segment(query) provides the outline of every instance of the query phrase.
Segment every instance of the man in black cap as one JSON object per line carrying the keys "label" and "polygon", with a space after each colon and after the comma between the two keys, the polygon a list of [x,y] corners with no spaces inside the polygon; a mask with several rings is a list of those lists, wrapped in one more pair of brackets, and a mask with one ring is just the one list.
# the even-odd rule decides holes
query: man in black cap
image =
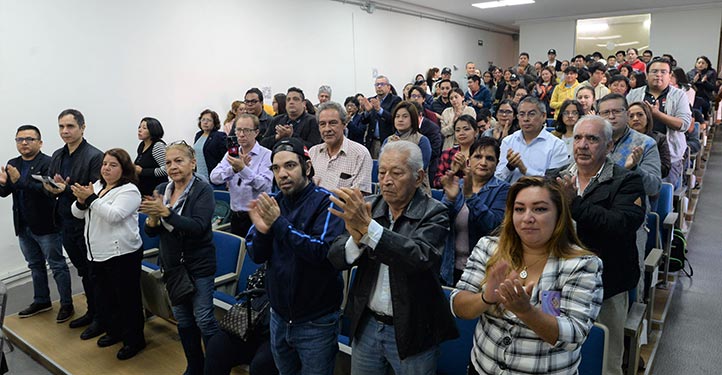
{"label": "man in black cap", "polygon": [[275,363],[281,374],[297,373],[332,374],[338,349],[337,343],[339,312],[343,294],[343,282],[340,274],[326,258],[332,241],[344,232],[344,221],[328,212],[333,206],[329,198],[331,193],[312,182],[312,168],[308,153],[300,139],[296,138],[285,138],[274,145],[271,157],[272,162],[271,169],[280,192],[273,195],[262,193],[250,205],[249,216],[253,224],[246,238],[248,253],[255,264],[267,262],[266,287],[271,307],[270,328],[270,344]]}
{"label": "man in black cap", "polygon": [[441,74],[442,80],[446,79],[447,80],[451,80],[451,76],[452,72],[450,68],[448,67],[444,67],[441,72]]}
{"label": "man in black cap", "polygon": [[548,61],[546,61],[542,64],[544,68],[545,67],[550,66],[554,67],[555,71],[561,71],[562,64],[561,61],[556,60],[556,55],[557,53],[555,49],[549,49],[547,55],[548,53]]}

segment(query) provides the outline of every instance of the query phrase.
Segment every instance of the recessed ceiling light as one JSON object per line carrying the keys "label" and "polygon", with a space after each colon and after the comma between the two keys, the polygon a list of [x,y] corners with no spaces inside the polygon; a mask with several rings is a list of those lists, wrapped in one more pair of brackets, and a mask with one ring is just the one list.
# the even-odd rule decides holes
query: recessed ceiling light
{"label": "recessed ceiling light", "polygon": [[492,8],[509,6],[518,5],[531,4],[535,3],[535,0],[497,0],[499,1],[494,1],[478,3],[472,4],[472,6],[482,9],[487,9]]}

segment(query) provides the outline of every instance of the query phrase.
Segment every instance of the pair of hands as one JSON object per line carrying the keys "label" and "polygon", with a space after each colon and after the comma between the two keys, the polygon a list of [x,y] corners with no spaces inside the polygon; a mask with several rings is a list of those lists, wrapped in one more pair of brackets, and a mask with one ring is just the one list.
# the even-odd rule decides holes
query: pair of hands
{"label": "pair of hands", "polygon": [[364,97],[360,97],[359,100],[360,107],[365,111],[368,112],[373,110],[378,111],[379,111],[381,107],[380,102],[376,97],[368,99]]}
{"label": "pair of hands", "polygon": [[291,137],[293,134],[293,126],[289,124],[278,124],[280,125],[276,125],[275,129],[276,133],[275,138],[277,140],[284,138]]}
{"label": "pair of hands", "polygon": [[516,152],[511,148],[507,150],[507,164],[514,168],[518,168],[520,172],[524,175],[526,175],[527,169],[522,159],[521,154]]}
{"label": "pair of hands", "polygon": [[6,166],[0,166],[0,185],[5,185],[10,180],[13,184],[18,181],[20,177],[20,173],[17,168],[9,164]]}
{"label": "pair of hands", "polygon": [[257,231],[264,234],[267,234],[273,224],[280,215],[280,207],[274,198],[270,197],[267,193],[264,192],[259,195],[257,199],[253,200],[250,205],[250,209],[248,212],[249,216]]}
{"label": "pair of hands", "polygon": [[[240,153],[238,157],[234,157],[230,155],[226,155],[226,160],[231,166],[234,172],[237,173],[243,170],[245,167],[250,165],[251,161],[251,154],[244,154]],[[239,149],[240,152],[240,146]]]}
{"label": "pair of hands", "polygon": [[139,212],[143,213],[149,216],[150,219],[157,222],[161,217],[166,217],[170,216],[170,210],[167,206],[163,204],[163,196],[156,191],[154,191],[152,196],[144,196],[139,208]]}
{"label": "pair of hands", "polygon": [[346,229],[349,233],[357,245],[360,244],[361,238],[368,232],[368,228],[372,220],[371,208],[371,204],[365,201],[364,196],[358,188],[353,189],[346,187],[332,190],[333,194],[330,199],[340,210],[329,208],[330,213],[344,220]]}
{"label": "pair of hands", "polygon": [[502,304],[504,308],[518,316],[527,313],[533,309],[530,301],[535,282],[531,282],[525,286],[520,282],[519,275],[515,270],[509,271],[510,266],[506,261],[502,260],[492,267],[488,272],[487,280],[483,292],[483,299],[489,302]]}
{"label": "pair of hands", "polygon": [[625,169],[631,170],[632,169],[637,166],[637,165],[641,159],[644,151],[642,147],[640,146],[635,146],[632,151],[625,161]]}

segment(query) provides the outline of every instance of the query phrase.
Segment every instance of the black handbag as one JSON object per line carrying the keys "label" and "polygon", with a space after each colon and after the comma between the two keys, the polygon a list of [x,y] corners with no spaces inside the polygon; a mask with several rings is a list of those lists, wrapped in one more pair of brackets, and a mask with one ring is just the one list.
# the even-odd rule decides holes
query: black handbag
{"label": "black handbag", "polygon": [[268,322],[270,315],[270,303],[264,287],[265,279],[265,265],[262,265],[258,270],[248,277],[247,286],[247,290],[236,296],[236,300],[243,300],[242,302],[234,304],[219,322],[219,328],[241,340],[246,341],[254,334],[259,334],[267,330]]}
{"label": "black handbag", "polygon": [[172,307],[183,304],[189,301],[195,293],[196,289],[184,264],[179,264],[181,265],[163,269],[163,280],[171,302]]}

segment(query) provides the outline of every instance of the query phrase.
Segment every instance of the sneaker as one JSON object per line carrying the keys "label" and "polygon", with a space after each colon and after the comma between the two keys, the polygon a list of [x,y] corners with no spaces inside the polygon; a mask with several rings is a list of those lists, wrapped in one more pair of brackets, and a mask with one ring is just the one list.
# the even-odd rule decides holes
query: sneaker
{"label": "sneaker", "polygon": [[74,314],[74,309],[73,305],[65,305],[61,306],[56,318],[56,322],[58,323],[62,323],[72,318]]}
{"label": "sneaker", "polygon": [[52,303],[42,303],[40,304],[36,303],[32,303],[29,307],[23,310],[18,313],[19,318],[27,318],[43,312],[52,310]]}

